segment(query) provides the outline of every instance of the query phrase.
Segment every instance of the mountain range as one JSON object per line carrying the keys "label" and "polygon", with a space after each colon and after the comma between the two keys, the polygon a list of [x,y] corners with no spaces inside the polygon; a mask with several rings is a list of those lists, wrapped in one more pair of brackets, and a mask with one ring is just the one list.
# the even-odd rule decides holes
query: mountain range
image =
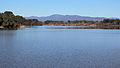
{"label": "mountain range", "polygon": [[86,16],[72,15],[65,15],[55,14],[53,15],[48,16],[44,17],[40,17],[36,16],[24,17],[27,19],[38,19],[40,21],[52,20],[53,21],[66,21],[70,20],[71,21],[78,20],[82,20],[95,21],[101,21],[108,18],[103,17],[92,17]]}

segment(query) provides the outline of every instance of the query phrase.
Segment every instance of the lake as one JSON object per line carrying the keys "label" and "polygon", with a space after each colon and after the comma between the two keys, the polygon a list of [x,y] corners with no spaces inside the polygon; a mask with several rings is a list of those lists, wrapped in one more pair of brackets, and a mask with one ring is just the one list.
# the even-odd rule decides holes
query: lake
{"label": "lake", "polygon": [[[4,30],[0,31],[0,68],[120,68],[120,30],[102,29],[72,29],[73,27],[68,27],[71,28],[71,29],[67,29],[69,28],[64,26],[38,26],[36,27],[30,27],[18,30]],[[56,28],[57,28],[58,27],[58,29],[53,29]]]}

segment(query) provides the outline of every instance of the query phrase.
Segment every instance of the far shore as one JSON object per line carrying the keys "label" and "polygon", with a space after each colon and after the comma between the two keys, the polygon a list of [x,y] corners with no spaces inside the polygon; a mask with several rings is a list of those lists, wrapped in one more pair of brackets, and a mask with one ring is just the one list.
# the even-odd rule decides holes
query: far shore
{"label": "far shore", "polygon": [[[120,29],[120,25],[113,25],[107,26],[103,25],[105,26],[101,25],[96,25],[92,24],[94,25],[80,25],[78,26],[78,24],[77,27],[71,28],[64,28],[67,29]],[[76,25],[56,25],[51,24],[47,25],[41,25],[44,26],[76,26]],[[18,29],[26,28],[28,26],[22,25],[20,25]],[[1,26],[0,25],[0,29],[4,30],[5,29],[6,31],[5,27]],[[56,29],[65,29],[63,28],[53,28]],[[78,27],[81,26],[84,26],[82,27]],[[11,28],[10,30],[12,30]],[[7,28],[7,30],[8,30],[8,29]]]}
{"label": "far shore", "polygon": [[[18,29],[25,28],[28,26],[22,25],[20,25]],[[4,29],[2,30],[6,29],[4,26],[0,26],[0,29]],[[7,30],[8,30],[9,29],[7,29]],[[11,29],[10,28],[10,30],[11,30]],[[14,29],[13,28],[13,30],[14,30]]]}
{"label": "far shore", "polygon": [[0,29],[3,29],[5,27],[1,26],[0,25]]}
{"label": "far shore", "polygon": [[20,28],[26,28],[26,26],[25,25],[21,25],[21,26],[18,27]]}

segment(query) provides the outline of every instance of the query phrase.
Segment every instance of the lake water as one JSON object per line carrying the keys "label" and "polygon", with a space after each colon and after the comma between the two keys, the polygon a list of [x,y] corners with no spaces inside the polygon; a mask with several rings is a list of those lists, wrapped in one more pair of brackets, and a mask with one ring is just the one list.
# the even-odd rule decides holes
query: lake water
{"label": "lake water", "polygon": [[116,30],[92,29],[54,29],[50,27],[52,26],[43,26],[41,27],[34,27],[17,30],[9,31],[0,31],[0,68],[120,68],[120,30]]}

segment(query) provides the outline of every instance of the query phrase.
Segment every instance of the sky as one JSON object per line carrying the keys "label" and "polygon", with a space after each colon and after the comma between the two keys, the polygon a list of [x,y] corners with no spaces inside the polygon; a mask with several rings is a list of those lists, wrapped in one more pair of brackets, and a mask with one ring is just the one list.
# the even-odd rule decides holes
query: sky
{"label": "sky", "polygon": [[115,17],[120,18],[120,0],[0,0],[0,12],[8,11],[12,11],[13,12],[17,15],[21,15],[25,17],[32,16],[48,16],[54,14],[72,15],[90,16],[93,17]]}

